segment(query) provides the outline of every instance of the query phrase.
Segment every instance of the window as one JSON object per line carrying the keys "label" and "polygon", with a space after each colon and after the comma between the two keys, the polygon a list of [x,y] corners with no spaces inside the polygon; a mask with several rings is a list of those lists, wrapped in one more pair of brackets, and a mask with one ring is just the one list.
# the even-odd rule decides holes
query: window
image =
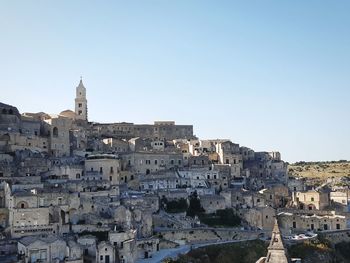
{"label": "window", "polygon": [[58,137],[58,129],[59,128],[55,127],[53,129],[53,135],[54,137]]}
{"label": "window", "polygon": [[311,201],[314,202],[314,197],[311,197]]}
{"label": "window", "polygon": [[79,103],[78,106],[80,109],[82,107],[82,103]]}
{"label": "window", "polygon": [[339,230],[340,228],[340,224],[336,224],[336,229]]}
{"label": "window", "polygon": [[114,168],[112,167],[110,167],[110,173],[113,174],[114,172]]}
{"label": "window", "polygon": [[296,222],[293,222],[293,227],[295,230],[296,226]]}
{"label": "window", "polygon": [[103,255],[101,255],[100,258],[101,261],[103,261]]}
{"label": "window", "polygon": [[100,167],[100,173],[103,173],[103,167]]}
{"label": "window", "polygon": [[157,165],[158,164],[158,160],[154,160],[154,164]]}
{"label": "window", "polygon": [[226,158],[226,164],[229,164],[230,163],[228,158],[227,160]]}

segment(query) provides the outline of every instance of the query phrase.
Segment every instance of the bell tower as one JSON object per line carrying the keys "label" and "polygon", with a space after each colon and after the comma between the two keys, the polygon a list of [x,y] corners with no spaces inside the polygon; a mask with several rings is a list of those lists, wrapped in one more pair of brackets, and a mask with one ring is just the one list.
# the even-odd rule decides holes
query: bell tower
{"label": "bell tower", "polygon": [[87,121],[88,119],[87,101],[86,96],[86,89],[84,86],[81,77],[79,84],[76,88],[75,108],[76,119],[78,120],[82,120]]}

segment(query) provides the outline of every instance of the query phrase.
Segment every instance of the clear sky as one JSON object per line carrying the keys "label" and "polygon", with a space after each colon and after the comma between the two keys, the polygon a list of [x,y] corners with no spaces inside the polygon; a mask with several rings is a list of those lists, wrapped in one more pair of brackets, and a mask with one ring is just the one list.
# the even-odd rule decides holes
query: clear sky
{"label": "clear sky", "polygon": [[88,95],[89,117],[90,121],[150,123],[156,120],[174,120],[180,124],[193,124],[196,135],[203,139],[226,138],[259,151],[279,150],[285,160],[292,162],[300,160],[327,160],[350,159],[350,1],[295,0],[291,1],[272,0],[240,1],[229,0],[209,1],[200,0],[68,1],[0,1],[0,101],[17,106],[21,112],[39,112],[58,113],[66,108],[74,109],[75,88],[82,74]]}

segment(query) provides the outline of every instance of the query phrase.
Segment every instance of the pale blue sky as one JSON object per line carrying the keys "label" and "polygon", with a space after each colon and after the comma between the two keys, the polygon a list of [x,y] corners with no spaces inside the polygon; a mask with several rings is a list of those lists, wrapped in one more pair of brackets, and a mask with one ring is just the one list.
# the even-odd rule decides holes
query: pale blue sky
{"label": "pale blue sky", "polygon": [[138,123],[150,123],[156,120],[174,120],[180,124],[193,124],[196,135],[202,138],[227,138],[257,150],[279,150],[286,161],[350,159],[350,102],[350,0],[326,1],[318,0],[274,1],[264,0],[248,1],[159,0],[119,1],[68,1],[1,1],[0,6],[0,101],[17,106],[21,112],[39,112],[57,113],[68,108],[74,108],[75,89],[81,76],[88,91],[89,120],[104,122],[128,121]]}

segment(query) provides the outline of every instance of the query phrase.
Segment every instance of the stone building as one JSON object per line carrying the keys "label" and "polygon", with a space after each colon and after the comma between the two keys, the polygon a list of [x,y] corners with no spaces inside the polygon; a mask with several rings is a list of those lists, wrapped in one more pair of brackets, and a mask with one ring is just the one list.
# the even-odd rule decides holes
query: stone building
{"label": "stone building", "polygon": [[236,177],[240,177],[243,169],[243,158],[240,152],[240,149],[239,144],[232,143],[231,141],[222,141],[224,142],[220,142],[216,143],[216,152],[218,153],[220,164],[225,164],[230,166],[231,168],[231,176]]}
{"label": "stone building", "polygon": [[109,180],[112,185],[116,185],[120,183],[121,162],[118,156],[110,154],[101,154],[97,155],[89,155],[85,161],[85,177],[89,178],[96,178],[96,180]]}
{"label": "stone building", "polygon": [[290,199],[289,194],[289,188],[281,184],[277,184],[272,186],[271,185],[268,189],[264,189],[258,192],[264,196],[264,198],[269,205],[275,208],[279,208],[283,207],[287,204]]}
{"label": "stone building", "polygon": [[129,139],[139,137],[165,141],[177,139],[190,139],[194,138],[192,125],[176,125],[174,121],[166,122],[162,122],[156,121],[153,125],[147,124],[120,123],[110,123],[106,124],[94,123],[92,125],[92,133],[101,136],[106,137],[110,137],[122,139]]}
{"label": "stone building", "polygon": [[314,231],[337,230],[341,230],[346,229],[347,225],[347,221],[345,216],[335,214],[335,212],[329,212],[310,214],[303,213],[296,211],[292,211],[288,212],[283,212],[279,213],[279,218],[281,223],[281,227],[287,231]]}
{"label": "stone building", "polygon": [[330,203],[329,200],[329,194],[326,192],[318,191],[314,190],[310,190],[308,191],[304,191],[293,193],[292,202],[293,200],[293,205],[297,207],[302,210],[323,210],[327,207],[328,207]]}
{"label": "stone building", "polygon": [[51,236],[49,237],[24,237],[18,241],[18,255],[23,258],[25,263],[38,262],[64,262],[64,260],[67,256],[67,245],[65,241],[57,236]]}
{"label": "stone building", "polygon": [[138,257],[140,259],[144,258],[145,259],[152,258],[153,254],[159,251],[159,239],[157,238],[152,238],[145,238],[137,240],[136,244]]}
{"label": "stone building", "polygon": [[104,151],[108,152],[109,151],[110,151],[117,153],[125,153],[129,151],[129,144],[126,140],[122,140],[113,138],[106,138],[102,140],[105,146]]}
{"label": "stone building", "polygon": [[252,188],[258,189],[262,187],[265,188],[267,185],[267,181],[269,180],[273,182],[277,181],[281,183],[286,184],[288,180],[287,168],[287,164],[282,161],[272,157],[268,152],[255,152],[253,159],[249,158],[243,162],[243,169],[249,170],[249,174],[250,182]]}
{"label": "stone building", "polygon": [[64,117],[52,115],[51,114],[50,118],[45,120],[45,122],[49,124],[48,131],[50,135],[49,136],[49,140],[50,144],[49,147],[49,151],[51,155],[57,157],[70,156],[70,131],[72,124],[72,120],[69,119]]}
{"label": "stone building", "polygon": [[133,152],[135,153],[125,154],[121,156],[123,164],[122,166],[124,170],[129,169],[137,174],[148,174],[160,171],[160,170],[164,170],[183,167],[183,157],[181,153],[154,152]]}
{"label": "stone building", "polygon": [[209,214],[214,213],[218,210],[222,210],[226,208],[225,200],[222,196],[218,195],[200,195],[199,198],[201,205],[204,208],[205,212]]}
{"label": "stone building", "polygon": [[248,222],[249,225],[258,229],[267,230],[272,230],[273,227],[275,222],[276,210],[271,207],[265,206],[267,207],[257,207],[249,209],[246,209],[240,210],[243,214],[244,219]]}
{"label": "stone building", "polygon": [[118,252],[118,256],[119,262],[124,263],[133,263],[136,261],[137,255],[136,239],[137,231],[135,230],[129,229],[131,230],[110,231],[109,234],[109,242],[114,245]]}
{"label": "stone building", "polygon": [[96,262],[107,263],[111,263],[116,262],[116,249],[113,245],[108,242],[104,241],[102,241],[97,245]]}
{"label": "stone building", "polygon": [[156,174],[152,174],[143,176],[140,177],[139,182],[140,190],[145,191],[152,191],[156,190],[173,189],[178,188],[183,185],[181,185],[181,179],[177,174],[176,172],[172,171],[168,172],[165,172]]}
{"label": "stone building", "polygon": [[300,191],[298,192],[304,191],[306,190],[305,179],[306,178],[301,178],[289,177],[289,179],[287,185],[291,192],[295,192]]}
{"label": "stone building", "polygon": [[340,205],[345,207],[347,212],[348,200],[348,192],[346,191],[333,191],[331,192],[330,193],[330,199],[333,204],[335,204]]}

